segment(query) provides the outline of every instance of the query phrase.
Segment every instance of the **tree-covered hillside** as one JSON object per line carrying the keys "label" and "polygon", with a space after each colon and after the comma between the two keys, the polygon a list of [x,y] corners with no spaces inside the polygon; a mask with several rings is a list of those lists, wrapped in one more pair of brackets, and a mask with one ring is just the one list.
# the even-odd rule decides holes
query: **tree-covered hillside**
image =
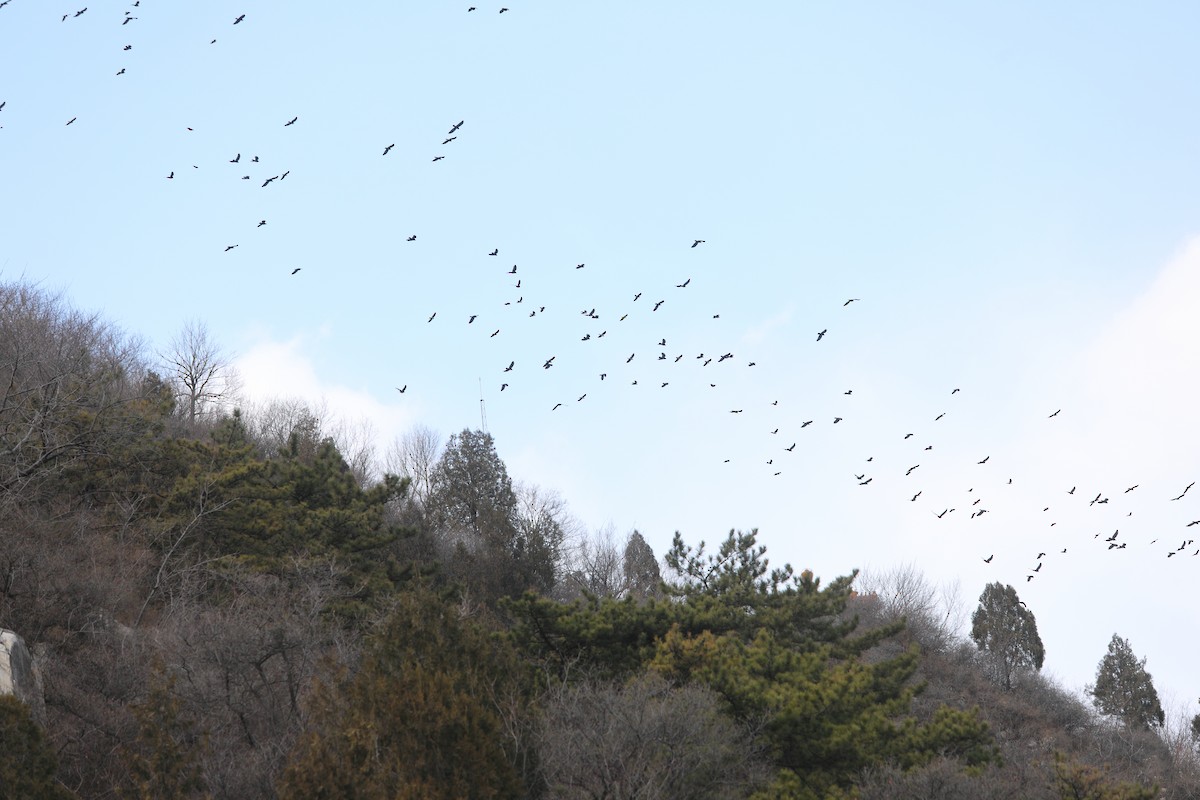
{"label": "tree-covered hillside", "polygon": [[714,546],[676,539],[660,559],[636,531],[621,542],[584,532],[556,493],[513,480],[491,435],[469,428],[447,438],[420,429],[394,447],[383,469],[349,445],[317,411],[294,401],[240,411],[230,374],[206,336],[182,337],[172,358],[150,357],[132,337],[32,285],[0,284],[0,626],[22,635],[34,652],[45,683],[45,728],[16,700],[0,698],[0,797],[195,798],[1101,798],[1200,797],[1200,755],[1186,721],[1168,720],[1129,642],[1115,634],[1092,691],[1094,710],[1038,673],[1045,658],[1034,617],[1009,586],[986,587],[967,641],[916,572],[896,572],[865,585],[853,569],[829,579],[771,563],[755,532],[731,532]]}

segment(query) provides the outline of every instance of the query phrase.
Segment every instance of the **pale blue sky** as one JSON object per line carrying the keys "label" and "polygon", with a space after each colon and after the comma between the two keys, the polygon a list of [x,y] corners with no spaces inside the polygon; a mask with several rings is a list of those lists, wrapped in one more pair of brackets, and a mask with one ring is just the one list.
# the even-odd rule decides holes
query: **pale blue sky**
{"label": "pale blue sky", "polygon": [[[1194,420],[1200,365],[1200,251],[1187,248],[1200,229],[1200,53],[1194,46],[1200,8],[1191,3],[756,3],[513,3],[467,10],[468,3],[107,2],[92,0],[83,16],[33,0],[12,0],[0,18],[0,276],[40,280],[162,348],[187,318],[199,318],[240,360],[251,395],[300,394],[354,420],[369,416],[383,449],[413,423],[448,434],[477,423],[482,378],[490,429],[514,476],[559,490],[588,528],[640,529],[661,555],[676,528],[692,542],[755,526],[773,557],[827,576],[913,560],[935,581],[959,580],[970,605],[988,580],[1011,581],[1039,617],[1052,671],[1074,688],[1091,679],[1113,631],[1129,638],[1166,694],[1194,700],[1197,557],[1165,557],[1200,514],[1200,495],[1167,501],[1200,475],[1200,428]],[[1129,548],[1109,553],[1092,536],[1117,529]],[[1033,582],[1024,579],[1041,550],[1055,553]],[[1086,506],[1086,492],[1114,498],[1104,509]],[[696,354],[735,356],[702,368]],[[969,519],[974,498],[990,513]]]}

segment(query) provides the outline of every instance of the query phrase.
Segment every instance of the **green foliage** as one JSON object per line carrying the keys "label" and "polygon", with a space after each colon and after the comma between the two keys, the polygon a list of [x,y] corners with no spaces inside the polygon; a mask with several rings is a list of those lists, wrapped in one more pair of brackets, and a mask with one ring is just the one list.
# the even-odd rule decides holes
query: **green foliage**
{"label": "green foliage", "polygon": [[1054,769],[1054,789],[1063,800],[1153,800],[1160,794],[1157,787],[1149,788],[1127,782],[1112,782],[1105,770],[1069,762],[1061,753],[1056,753]]}
{"label": "green foliage", "polygon": [[321,687],[314,700],[310,731],[300,739],[280,782],[280,795],[285,798],[366,800],[389,798],[436,799],[521,797],[522,793],[514,763],[516,754],[504,746],[504,729],[496,708],[503,698],[519,691],[520,668],[503,642],[459,615],[455,609],[426,590],[414,590],[399,597],[396,609],[378,632],[357,674],[338,685]]}
{"label": "green foliage", "polygon": [[1162,726],[1165,716],[1150,674],[1145,669],[1146,659],[1137,660],[1128,641],[1114,634],[1108,647],[1108,651],[1099,664],[1095,683],[1090,689],[1095,707],[1103,714],[1119,718],[1128,728],[1150,729]]}
{"label": "green foliage", "polygon": [[771,570],[755,533],[732,533],[715,554],[685,545],[678,535],[666,562],[681,576],[666,599],[640,602],[589,597],[567,606],[529,595],[506,606],[515,617],[514,636],[520,647],[537,661],[566,675],[580,667],[589,674],[625,677],[648,665],[676,684],[701,683],[718,692],[736,721],[758,727],[778,773],[768,796],[822,797],[850,786],[864,767],[879,761],[893,761],[906,767],[918,765],[940,754],[950,754],[974,765],[995,759],[987,729],[975,713],[942,709],[925,725],[904,717],[919,687],[910,683],[918,662],[916,649],[868,663],[860,655],[901,628],[902,622],[865,634],[855,634],[857,620],[843,615],[853,577],[835,579],[826,589],[807,571],[797,576],[789,566]]}
{"label": "green foliage", "polygon": [[45,740],[41,730],[35,722],[27,706],[12,695],[2,694],[0,698],[0,800],[59,800],[72,797],[55,779],[57,764],[53,749]]}
{"label": "green foliage", "polygon": [[181,701],[174,691],[175,680],[160,664],[152,678],[147,697],[132,709],[139,725],[136,743],[123,749],[124,757],[134,782],[133,788],[125,794],[131,800],[156,800],[160,798],[183,798],[203,796],[204,783],[201,777],[200,756],[205,746],[204,737],[196,732],[194,724],[184,715]]}
{"label": "green foliage", "polygon": [[1038,632],[1035,617],[1021,602],[1013,586],[995,582],[987,585],[980,597],[980,603],[972,617],[971,637],[984,654],[996,680],[1006,690],[1011,690],[1016,676],[1022,670],[1040,670],[1044,662],[1044,648]]}

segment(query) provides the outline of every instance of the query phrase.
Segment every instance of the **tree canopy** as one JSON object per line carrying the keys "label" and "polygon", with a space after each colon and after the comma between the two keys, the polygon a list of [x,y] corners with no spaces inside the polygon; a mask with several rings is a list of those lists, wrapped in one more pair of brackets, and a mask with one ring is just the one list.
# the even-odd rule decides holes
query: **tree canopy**
{"label": "tree canopy", "polygon": [[1119,718],[1128,728],[1147,729],[1158,727],[1164,723],[1165,715],[1151,676],[1145,669],[1146,659],[1137,660],[1129,642],[1114,633],[1105,656],[1101,660],[1098,666],[1095,684],[1090,689],[1095,707],[1103,714]]}
{"label": "tree canopy", "polygon": [[995,680],[1006,690],[1011,690],[1020,670],[1040,670],[1043,665],[1045,653],[1033,613],[1022,603],[1013,587],[995,582],[986,586],[980,597],[979,605],[972,616],[971,638],[982,652]]}

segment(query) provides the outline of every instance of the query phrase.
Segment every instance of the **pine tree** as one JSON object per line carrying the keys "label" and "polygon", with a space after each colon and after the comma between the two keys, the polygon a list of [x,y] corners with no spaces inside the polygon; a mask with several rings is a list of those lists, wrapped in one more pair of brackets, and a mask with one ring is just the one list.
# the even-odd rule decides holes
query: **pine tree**
{"label": "pine tree", "polygon": [[1010,690],[1019,671],[1026,669],[1040,670],[1044,661],[1044,648],[1038,633],[1035,616],[1021,602],[1013,586],[996,582],[987,585],[980,597],[980,603],[972,617],[971,637],[983,653],[996,681],[1006,690]]}
{"label": "pine tree", "polygon": [[34,721],[28,707],[13,695],[0,695],[0,800],[61,800],[72,796],[55,779],[57,764],[53,749],[45,739],[41,730]]}
{"label": "pine tree", "polygon": [[1149,729],[1161,726],[1166,719],[1150,675],[1145,669],[1146,659],[1137,660],[1128,641],[1114,633],[1108,647],[1108,651],[1099,664],[1095,683],[1089,690],[1093,697],[1093,704],[1102,714],[1117,717],[1129,728]]}

